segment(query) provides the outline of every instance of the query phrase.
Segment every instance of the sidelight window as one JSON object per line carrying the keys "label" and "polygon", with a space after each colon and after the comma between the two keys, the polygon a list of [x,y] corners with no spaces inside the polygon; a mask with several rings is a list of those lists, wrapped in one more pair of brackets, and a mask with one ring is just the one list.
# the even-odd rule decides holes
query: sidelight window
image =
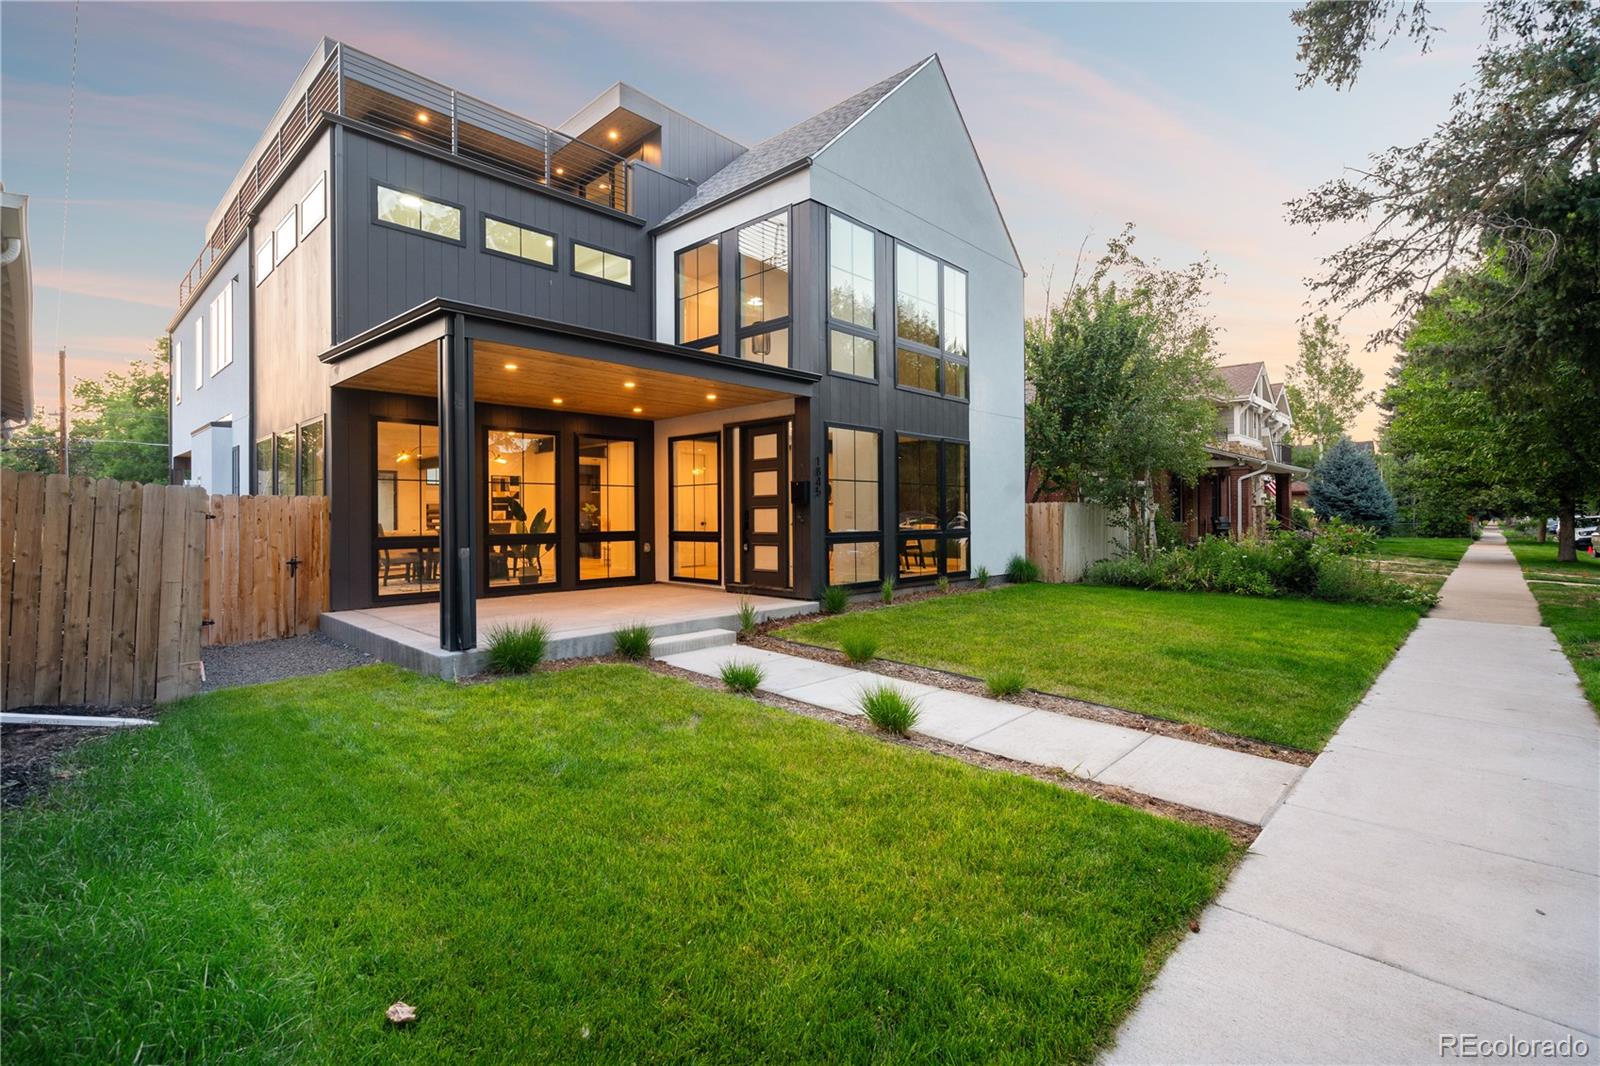
{"label": "sidelight window", "polygon": [[877,431],[831,426],[827,430],[827,524],[828,582],[837,585],[876,583],[881,578],[880,459],[880,435]]}
{"label": "sidelight window", "polygon": [[968,571],[970,491],[968,479],[968,447],[967,443],[901,435],[897,440],[896,459],[898,526],[897,535],[897,571],[902,580],[962,574]]}
{"label": "sidelight window", "polygon": [[492,588],[546,585],[556,583],[557,509],[557,442],[554,434],[491,430],[487,434],[486,464],[488,516],[487,559],[488,584]]}

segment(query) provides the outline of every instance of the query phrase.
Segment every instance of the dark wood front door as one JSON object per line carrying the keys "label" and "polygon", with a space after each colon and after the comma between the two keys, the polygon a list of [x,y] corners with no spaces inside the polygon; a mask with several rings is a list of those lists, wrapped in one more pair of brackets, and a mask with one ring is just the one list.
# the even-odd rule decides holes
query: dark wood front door
{"label": "dark wood front door", "polygon": [[784,590],[789,587],[790,526],[788,484],[788,422],[778,421],[745,426],[741,435],[741,468],[740,571],[744,585]]}

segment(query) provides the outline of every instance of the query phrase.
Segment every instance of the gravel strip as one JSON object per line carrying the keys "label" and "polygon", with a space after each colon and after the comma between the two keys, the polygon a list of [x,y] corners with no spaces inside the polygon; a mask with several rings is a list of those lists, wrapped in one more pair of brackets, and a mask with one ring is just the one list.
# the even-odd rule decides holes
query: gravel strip
{"label": "gravel strip", "polygon": [[302,636],[201,649],[206,676],[201,689],[207,691],[325,673],[375,662],[373,656],[318,633]]}

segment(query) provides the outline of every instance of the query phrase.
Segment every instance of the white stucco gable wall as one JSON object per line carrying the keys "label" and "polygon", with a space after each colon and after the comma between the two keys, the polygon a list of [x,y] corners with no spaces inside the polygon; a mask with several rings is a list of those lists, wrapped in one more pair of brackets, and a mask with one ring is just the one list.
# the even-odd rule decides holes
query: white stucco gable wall
{"label": "white stucco gable wall", "polygon": [[933,58],[815,157],[810,173],[812,198],[968,271],[971,372],[970,417],[973,563],[999,573],[1011,555],[1025,551],[1025,483],[1023,369],[1024,273],[941,65]]}

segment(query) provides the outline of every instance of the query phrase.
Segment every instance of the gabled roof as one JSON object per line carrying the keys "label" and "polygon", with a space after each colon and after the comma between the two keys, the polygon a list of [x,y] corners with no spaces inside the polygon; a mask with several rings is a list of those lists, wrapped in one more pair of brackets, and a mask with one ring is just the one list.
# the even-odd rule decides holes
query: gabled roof
{"label": "gabled roof", "polygon": [[758,144],[736,158],[703,182],[692,197],[668,215],[661,224],[666,225],[766,181],[802,164],[807,164],[883,99],[935,57],[929,57]]}
{"label": "gabled roof", "polygon": [[1285,382],[1271,385],[1273,402],[1277,410],[1287,417],[1292,418]]}
{"label": "gabled roof", "polygon": [[1252,394],[1257,380],[1265,371],[1265,366],[1262,361],[1215,367],[1215,372],[1228,390],[1230,398],[1247,397]]}

